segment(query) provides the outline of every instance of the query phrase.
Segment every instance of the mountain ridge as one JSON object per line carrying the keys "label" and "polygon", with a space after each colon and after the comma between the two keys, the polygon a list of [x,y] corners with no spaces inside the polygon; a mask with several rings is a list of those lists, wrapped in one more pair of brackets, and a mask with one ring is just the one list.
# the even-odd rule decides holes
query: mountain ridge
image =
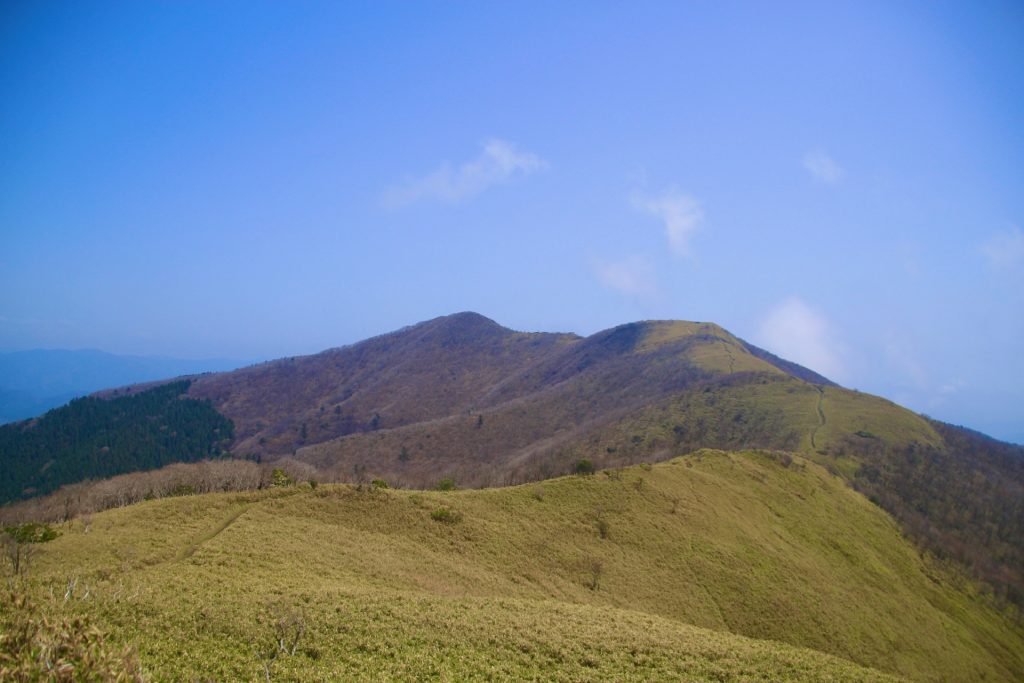
{"label": "mountain ridge", "polygon": [[[1024,604],[1024,449],[947,428],[882,398],[844,388],[811,371],[752,346],[711,322],[643,321],[616,326],[584,337],[572,334],[516,332],[476,313],[465,312],[429,320],[357,343],[306,356],[280,359],[229,372],[192,376],[184,398],[195,402],[189,424],[203,428],[207,406],[230,423],[219,434],[197,435],[215,451],[262,463],[288,458],[311,467],[323,481],[366,481],[377,478],[405,487],[427,488],[446,478],[463,487],[487,487],[534,481],[572,472],[582,460],[597,469],[663,460],[707,446],[724,449],[765,448],[799,453],[834,472],[894,515],[923,547],[963,563],[1009,601]],[[104,398],[141,396],[161,383],[103,391]],[[118,458],[130,467],[131,455],[114,449],[110,455],[81,453],[85,458]],[[31,423],[3,431],[17,444],[11,429],[33,430]],[[53,459],[44,451],[35,458],[41,464]],[[102,428],[116,434],[117,425]]]}

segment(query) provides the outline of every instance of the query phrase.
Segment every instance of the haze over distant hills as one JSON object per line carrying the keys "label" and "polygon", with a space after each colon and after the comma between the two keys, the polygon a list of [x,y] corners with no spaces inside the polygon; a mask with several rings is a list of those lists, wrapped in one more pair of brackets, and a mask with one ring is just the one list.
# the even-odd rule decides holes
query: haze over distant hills
{"label": "haze over distant hills", "polygon": [[114,386],[165,379],[183,375],[231,370],[243,366],[247,362],[227,359],[181,359],[177,358],[119,355],[96,350],[37,349],[0,354],[0,424],[35,417],[76,397]]}
{"label": "haze over distant hills", "polygon": [[193,376],[172,386],[162,381],[107,390],[34,422],[0,428],[0,454],[6,461],[0,501],[43,495],[72,482],[225,455],[261,462],[296,461],[324,481],[365,481],[380,477],[393,485],[423,488],[448,478],[461,487],[487,487],[534,481],[571,472],[582,459],[599,468],[660,461],[705,447],[725,449],[764,448],[803,454],[842,478],[895,516],[910,536],[933,551],[956,558],[1016,603],[1024,596],[1024,449],[918,415],[885,399],[837,386],[828,379],[749,344],[711,322],[659,321],[628,323],[583,338],[573,334],[516,332],[476,313],[460,313],[427,321],[352,345],[302,357],[285,358],[232,371]]}
{"label": "haze over distant hills", "polygon": [[[277,574],[290,577],[317,565],[308,530],[321,523],[342,557],[383,558],[344,569],[345,577],[370,575],[390,602],[411,610],[400,621],[419,618],[394,590],[467,597],[520,596],[543,600],[612,606],[816,650],[886,672],[922,678],[1019,680],[1021,629],[1012,620],[1024,602],[1024,449],[924,417],[887,400],[836,385],[824,376],[753,346],[713,323],[670,320],[631,322],[590,335],[515,332],[477,313],[457,313],[311,356],[284,358],[236,370],[131,384],[78,399],[37,419],[0,426],[0,502],[0,519],[60,522],[112,508],[101,525],[135,541],[129,556],[145,558],[123,578],[163,581],[144,567],[181,575],[179,564],[250,567],[267,535],[302,545],[284,552]],[[214,677],[239,678],[252,635],[244,630],[202,647]],[[81,564],[91,544],[82,533],[59,547],[55,575]],[[154,550],[153,520],[190,528],[178,551]],[[180,522],[163,519],[177,504],[133,505],[148,500],[200,494]],[[160,615],[144,639],[150,644],[177,618],[174,603],[155,600]],[[322,566],[292,588],[304,594],[334,590]],[[486,488],[479,492],[381,494],[386,488]],[[563,474],[602,472],[591,484],[549,481]],[[508,574],[509,557],[541,558]],[[191,614],[171,642],[180,642],[193,624]],[[520,652],[505,663],[526,675]],[[874,674],[850,671],[838,677],[862,681]],[[236,609],[249,615],[252,600],[239,598]],[[787,666],[773,678],[802,678]],[[541,546],[529,545],[542,527],[547,538]],[[813,670],[830,670],[835,663],[815,660]],[[334,629],[326,612],[315,629]],[[317,487],[330,481],[355,483],[353,487]],[[221,631],[239,620],[221,614]],[[465,588],[445,575],[473,578]],[[106,624],[116,631],[127,626],[113,617]],[[657,648],[693,648],[667,640]],[[601,619],[580,614],[589,629]],[[777,664],[735,664],[765,670]],[[517,489],[489,488],[540,481]]]}

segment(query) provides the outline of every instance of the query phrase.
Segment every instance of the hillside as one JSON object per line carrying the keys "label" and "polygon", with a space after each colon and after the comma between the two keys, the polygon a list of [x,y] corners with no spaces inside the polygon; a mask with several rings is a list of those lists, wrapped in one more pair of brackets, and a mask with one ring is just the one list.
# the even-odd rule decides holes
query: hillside
{"label": "hillside", "polygon": [[503,381],[550,356],[560,348],[577,340],[574,335],[515,333],[477,314],[460,314],[430,321],[353,345],[310,356],[278,360],[232,372],[198,377],[189,391],[191,396],[209,400],[236,424],[237,440],[233,450],[241,454],[267,456],[290,454],[297,447],[350,434],[433,420],[467,411]]}
{"label": "hillside", "polygon": [[191,382],[182,380],[161,385],[147,392],[106,400],[90,397],[77,399],[34,420],[0,426],[0,502],[49,493],[63,485],[87,479],[110,477],[121,473],[157,468],[173,462],[191,462],[219,455],[232,438],[232,424],[212,408],[208,401],[184,398]]}
{"label": "hillside", "polygon": [[306,357],[276,361],[240,371],[196,378],[189,395],[208,399],[235,422],[238,435],[233,452],[251,457],[270,457],[290,454],[305,447],[341,441],[350,437],[467,417],[479,424],[481,415],[507,412],[538,424],[526,435],[518,424],[516,441],[500,438],[447,451],[446,457],[456,459],[468,450],[486,449],[488,460],[577,427],[605,422],[653,401],[717,377],[754,373],[785,374],[781,369],[749,352],[742,342],[715,325],[674,321],[626,324],[585,338],[545,333],[529,334],[513,332],[477,314],[463,313],[433,320],[351,346]]}
{"label": "hillside", "polygon": [[[262,678],[266,662],[274,678],[303,681],[328,675],[367,681],[386,678],[598,680],[690,679],[882,680],[885,673],[913,680],[1019,680],[1024,674],[1024,632],[992,609],[962,580],[916,552],[888,516],[812,461],[770,453],[702,451],[664,463],[509,488],[448,492],[415,492],[335,485],[283,487],[246,494],[213,494],[162,499],[110,511],[63,526],[61,536],[42,547],[29,573],[32,590],[52,612],[86,613],[111,632],[114,642],[137,645],[144,670],[158,680]],[[304,625],[295,653],[268,660],[276,623]]]}
{"label": "hillside", "polygon": [[[397,486],[426,488],[447,477],[462,487],[502,486],[568,474],[582,458],[604,467],[659,461],[703,447],[778,449],[801,453],[844,478],[901,521],[904,531],[930,552],[955,559],[992,587],[1000,598],[1024,605],[1024,449],[930,421],[887,400],[839,387],[814,372],[754,347],[712,323],[649,321],[625,324],[584,338],[567,334],[515,332],[475,313],[461,313],[429,321],[359,343],[310,356],[278,360],[232,372],[193,377],[187,396],[209,405],[233,425],[230,455],[264,463],[290,457],[311,467],[309,476],[322,481],[367,481],[378,476]],[[106,398],[143,400],[154,384],[104,392]],[[131,467],[132,452],[93,453],[98,462],[115,458]],[[9,489],[38,488],[28,472]]]}

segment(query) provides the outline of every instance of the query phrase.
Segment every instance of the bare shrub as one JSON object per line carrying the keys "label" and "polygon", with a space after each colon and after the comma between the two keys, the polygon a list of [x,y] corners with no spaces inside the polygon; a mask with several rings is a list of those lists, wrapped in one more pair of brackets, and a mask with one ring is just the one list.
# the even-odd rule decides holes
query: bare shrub
{"label": "bare shrub", "polygon": [[604,570],[604,562],[599,558],[593,557],[589,557],[584,560],[584,569],[586,573],[586,585],[590,590],[595,591],[599,590],[601,580]]}
{"label": "bare shrub", "polygon": [[269,604],[266,610],[266,621],[269,626],[268,640],[262,649],[261,654],[266,681],[270,681],[274,663],[283,655],[291,656],[295,654],[300,642],[307,632],[307,621],[304,609],[283,601]]}
{"label": "bare shrub", "polygon": [[26,572],[31,558],[35,553],[38,544],[45,543],[57,537],[57,532],[46,524],[30,523],[7,526],[0,530],[0,543],[3,549],[4,556],[9,563],[15,577]]}
{"label": "bare shrub", "polygon": [[[91,513],[184,492],[200,493],[253,490],[259,487],[262,475],[261,466],[246,460],[224,459],[189,464],[175,463],[160,469],[121,475],[106,480],[81,482],[63,487],[53,494],[20,502],[0,508],[0,522],[6,525],[30,521],[49,522],[69,521],[76,516],[83,518]],[[311,467],[302,463],[294,467],[305,472]]]}

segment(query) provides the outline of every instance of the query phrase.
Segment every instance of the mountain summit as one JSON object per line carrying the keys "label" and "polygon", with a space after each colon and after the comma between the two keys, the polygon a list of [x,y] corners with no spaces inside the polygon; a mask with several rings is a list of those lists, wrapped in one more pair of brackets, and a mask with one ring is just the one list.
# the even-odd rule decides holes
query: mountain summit
{"label": "mountain summit", "polygon": [[[693,386],[755,374],[833,386],[826,378],[747,344],[714,324],[673,321],[649,321],[626,324],[584,338],[569,334],[515,332],[479,314],[464,312],[431,320],[352,345],[304,357],[282,359],[237,371],[195,378],[188,395],[209,400],[236,424],[235,454],[261,458],[288,455],[319,444],[316,460],[324,464],[332,450],[343,453],[344,445],[334,449],[326,444],[364,433],[426,427],[432,422],[442,432],[460,417],[502,423],[511,409],[517,423],[533,425],[529,430],[478,430],[471,447],[482,468],[489,470],[506,455],[529,447],[539,455],[566,438],[610,421],[629,407],[640,407]],[[447,445],[445,458],[462,457],[469,444]],[[473,484],[495,483],[475,479]]]}
{"label": "mountain summit", "polygon": [[516,332],[476,313],[465,312],[430,320],[348,346],[308,356],[281,359],[233,371],[194,376],[169,386],[144,385],[106,391],[99,397],[79,400],[40,419],[0,428],[0,458],[6,460],[2,492],[7,500],[46,493],[70,482],[225,454],[258,462],[298,461],[324,479],[346,481],[386,480],[394,486],[427,488],[444,479],[471,488],[523,483],[572,472],[661,461],[702,448],[775,450],[801,454],[837,474],[896,517],[910,536],[941,555],[955,557],[1016,603],[1024,602],[1024,531],[1024,449],[925,418],[884,399],[840,387],[815,372],[753,346],[711,322],[645,321],[625,324],[590,335]]}

